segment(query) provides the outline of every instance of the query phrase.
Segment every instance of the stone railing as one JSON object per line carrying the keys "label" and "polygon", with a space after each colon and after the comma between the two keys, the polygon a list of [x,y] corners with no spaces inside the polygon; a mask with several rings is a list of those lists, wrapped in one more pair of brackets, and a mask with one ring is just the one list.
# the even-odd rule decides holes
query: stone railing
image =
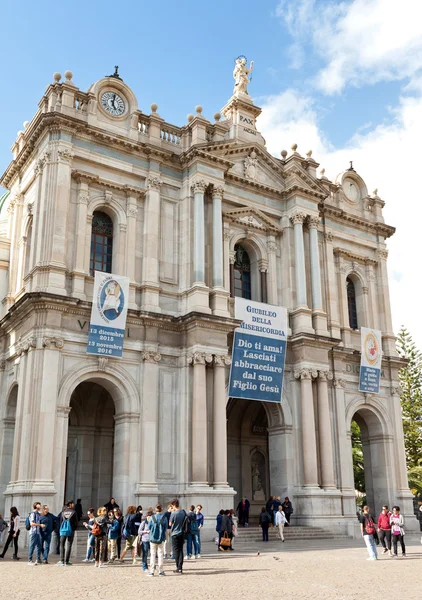
{"label": "stone railing", "polygon": [[175,126],[165,124],[161,126],[161,140],[168,143],[175,145],[179,145],[181,141],[181,129]]}
{"label": "stone railing", "polygon": [[75,104],[74,106],[77,112],[86,113],[87,113],[88,105],[88,95],[80,92],[79,92],[75,94]]}
{"label": "stone railing", "polygon": [[138,124],[138,131],[144,135],[148,135],[149,123],[149,119],[148,117],[144,115],[140,115],[139,117]]}

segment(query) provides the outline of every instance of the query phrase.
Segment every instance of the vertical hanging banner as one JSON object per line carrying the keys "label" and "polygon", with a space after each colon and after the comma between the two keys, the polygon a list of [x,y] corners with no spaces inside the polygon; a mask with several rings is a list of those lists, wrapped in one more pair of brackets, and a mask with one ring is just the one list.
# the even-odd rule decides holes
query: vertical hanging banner
{"label": "vertical hanging banner", "polygon": [[379,394],[380,390],[380,380],[382,356],[382,340],[381,331],[367,328],[361,326],[361,360],[359,384],[359,391],[375,394]]}
{"label": "vertical hanging banner", "polygon": [[126,322],[129,285],[129,278],[121,276],[95,271],[94,289],[87,350],[88,354],[122,357]]}
{"label": "vertical hanging banner", "polygon": [[281,402],[287,338],[287,311],[284,307],[274,306],[235,297],[235,318],[243,320],[241,326],[235,330],[233,344],[232,364],[230,373],[229,392],[230,397],[272,402]]}

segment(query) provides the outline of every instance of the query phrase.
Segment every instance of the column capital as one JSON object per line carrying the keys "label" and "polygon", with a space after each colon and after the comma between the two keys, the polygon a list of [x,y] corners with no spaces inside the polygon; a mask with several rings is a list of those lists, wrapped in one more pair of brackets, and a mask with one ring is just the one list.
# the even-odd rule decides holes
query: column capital
{"label": "column capital", "polygon": [[303,368],[294,372],[294,376],[296,379],[305,380],[311,380],[312,375],[312,371],[307,368]]}
{"label": "column capital", "polygon": [[232,361],[231,357],[228,355],[214,355],[213,360],[214,358],[214,366],[219,367],[225,367],[230,365]]}
{"label": "column capital", "polygon": [[236,253],[234,251],[230,251],[229,258],[229,260],[230,264],[234,264],[236,259]]}
{"label": "column capital", "polygon": [[127,207],[126,213],[127,217],[132,218],[136,218],[138,210],[136,205],[131,205]]}
{"label": "column capital", "polygon": [[222,185],[218,185],[220,186],[213,185],[212,190],[212,196],[214,200],[214,198],[218,198],[222,199],[224,195],[225,187]]}
{"label": "column capital", "polygon": [[155,191],[160,191],[161,186],[162,182],[159,176],[153,175],[149,175],[147,178],[146,182],[146,186],[148,190]]}
{"label": "column capital", "polygon": [[317,229],[320,223],[320,217],[318,216],[309,216],[308,219],[308,227]]}
{"label": "column capital", "polygon": [[390,393],[392,396],[397,395],[395,396],[400,396],[402,392],[402,389],[399,383],[390,387]]}
{"label": "column capital", "polygon": [[328,230],[324,232],[324,237],[327,243],[332,243],[334,239],[334,235],[332,231],[330,230]]}
{"label": "column capital", "polygon": [[306,219],[307,215],[305,213],[299,212],[297,212],[290,216],[290,219],[293,224],[294,225],[299,224],[303,224]]}
{"label": "column capital", "polygon": [[267,272],[268,270],[268,261],[265,259],[259,259],[258,262],[258,267],[260,272]]}
{"label": "column capital", "polygon": [[37,347],[37,339],[35,336],[31,336],[23,340],[20,337],[19,339],[15,346],[16,350],[16,353],[20,356],[24,353],[28,352],[32,349]]}
{"label": "column capital", "polygon": [[378,260],[386,260],[388,257],[388,250],[386,249],[378,248],[376,252],[376,256]]}
{"label": "column capital", "polygon": [[333,384],[334,382],[334,387],[338,387],[345,388],[347,383],[346,380],[342,379],[334,379]]}
{"label": "column capital", "polygon": [[212,354],[201,352],[195,352],[187,356],[187,363],[190,365],[195,365],[199,364],[203,365],[207,364],[211,364],[213,360],[213,358]]}
{"label": "column capital", "polygon": [[194,193],[204,193],[209,184],[208,182],[202,179],[201,180],[197,180],[193,182],[191,186]]}
{"label": "column capital", "polygon": [[161,359],[161,355],[159,352],[151,351],[147,351],[143,350],[141,354],[141,359],[144,361],[152,363],[158,363]]}
{"label": "column capital", "polygon": [[58,160],[59,162],[64,163],[70,165],[74,157],[74,153],[68,148],[64,147],[63,148],[59,148],[57,152]]}
{"label": "column capital", "polygon": [[58,416],[67,417],[71,411],[71,407],[69,406],[60,405],[56,407],[56,413]]}
{"label": "column capital", "polygon": [[50,349],[54,347],[57,349],[60,349],[64,347],[64,341],[62,338],[52,337],[44,337],[42,341],[42,346],[45,348]]}
{"label": "column capital", "polygon": [[278,248],[277,244],[273,241],[269,241],[268,243],[267,241],[267,250],[268,254],[276,254]]}
{"label": "column capital", "polygon": [[324,370],[318,370],[318,378],[323,381],[326,381],[330,380],[330,382],[333,378],[333,376],[332,372]]}
{"label": "column capital", "polygon": [[232,232],[230,230],[226,229],[223,232],[223,237],[224,241],[230,241],[232,234]]}

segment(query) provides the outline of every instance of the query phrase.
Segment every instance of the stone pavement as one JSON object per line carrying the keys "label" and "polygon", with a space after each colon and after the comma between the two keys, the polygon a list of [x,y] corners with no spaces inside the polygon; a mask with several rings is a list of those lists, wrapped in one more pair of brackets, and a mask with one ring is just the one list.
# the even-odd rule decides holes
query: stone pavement
{"label": "stone pavement", "polygon": [[275,543],[238,544],[235,553],[217,553],[215,545],[209,542],[203,543],[203,554],[199,560],[185,561],[183,577],[173,573],[175,562],[165,561],[166,578],[147,578],[139,566],[114,564],[106,569],[95,569],[93,564],[74,563],[72,567],[57,567],[53,564],[29,568],[24,558],[18,563],[9,558],[0,562],[0,598],[51,600],[107,599],[117,600],[131,598],[170,600],[222,599],[237,600],[269,600],[275,598],[325,600],[364,600],[378,597],[405,598],[409,600],[421,599],[422,546],[419,537],[408,538],[408,556],[397,560],[383,556],[376,562],[366,561],[367,553],[362,540],[303,540],[287,544]]}

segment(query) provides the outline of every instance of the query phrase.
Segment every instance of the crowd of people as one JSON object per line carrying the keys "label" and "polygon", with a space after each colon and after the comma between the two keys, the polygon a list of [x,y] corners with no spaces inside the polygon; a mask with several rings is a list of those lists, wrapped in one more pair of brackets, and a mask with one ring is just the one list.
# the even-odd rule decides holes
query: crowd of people
{"label": "crowd of people", "polygon": [[[82,523],[87,531],[87,550],[83,563],[92,562],[97,568],[104,568],[117,561],[123,562],[128,552],[134,565],[140,557],[142,567],[148,576],[154,576],[156,568],[160,577],[164,575],[164,559],[174,560],[177,574],[182,574],[184,560],[197,559],[201,557],[201,531],[205,522],[201,505],[191,505],[187,511],[181,508],[178,498],[172,500],[165,511],[160,504],[143,512],[142,506],[129,505],[124,514],[112,497],[109,502],[95,510],[91,507],[87,511],[88,519]],[[43,564],[48,564],[53,533],[57,534],[55,551],[59,556],[58,566],[71,566],[70,558],[76,530],[84,514],[79,499],[76,504],[72,501],[67,502],[58,516],[51,514],[48,506],[35,501],[32,511],[25,518],[25,526],[29,533],[28,564],[32,566]],[[361,531],[369,553],[369,560],[378,560],[377,544],[381,544],[384,553],[397,559],[400,544],[402,556],[406,557],[404,519],[398,506],[393,507],[392,512],[384,505],[377,521],[373,519],[368,506],[363,507],[362,513],[359,517]],[[284,527],[289,526],[294,507],[287,496],[282,503],[279,497],[271,496],[261,511],[259,518],[263,542],[268,542],[269,527],[276,526],[280,539],[284,543]],[[238,532],[235,518],[235,510],[223,508],[216,517],[216,542],[219,552],[233,552],[233,541]],[[7,537],[0,558],[6,557],[9,547],[13,548],[12,560],[20,560],[18,554],[21,529],[21,518],[16,507],[11,507],[8,525],[0,514],[0,536],[7,530]],[[250,504],[247,498],[242,498],[237,507],[238,527],[248,527]],[[417,512],[422,528],[422,504]]]}

